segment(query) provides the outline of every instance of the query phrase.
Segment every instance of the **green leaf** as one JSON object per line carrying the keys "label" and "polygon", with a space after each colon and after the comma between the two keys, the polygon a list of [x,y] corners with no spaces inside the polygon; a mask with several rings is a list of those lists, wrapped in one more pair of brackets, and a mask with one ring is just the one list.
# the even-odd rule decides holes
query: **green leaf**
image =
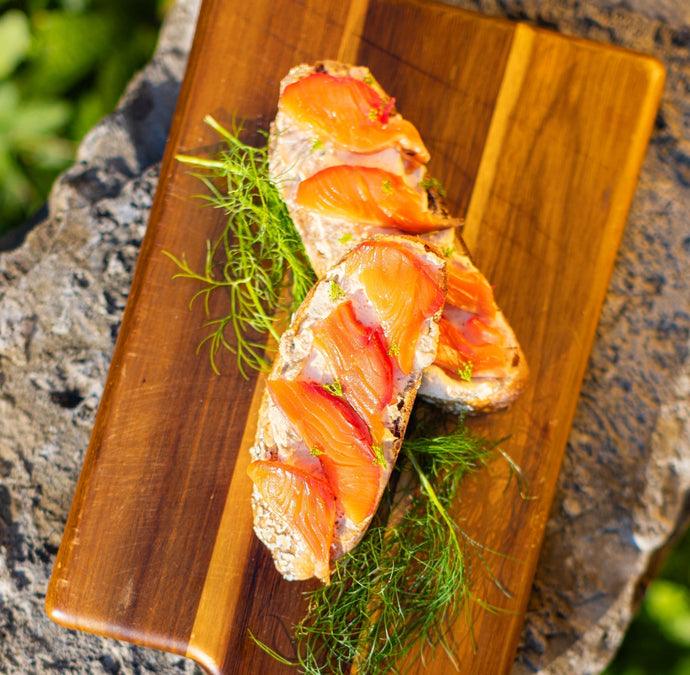
{"label": "green leaf", "polygon": [[9,129],[13,128],[16,121],[20,97],[16,85],[11,81],[0,82],[0,138],[7,134]]}
{"label": "green leaf", "polygon": [[12,131],[12,137],[21,143],[38,136],[55,133],[62,129],[70,119],[72,108],[68,102],[57,99],[52,100],[32,100],[22,101],[18,107],[19,116],[15,121]]}
{"label": "green leaf", "polygon": [[73,13],[81,13],[85,11],[90,4],[89,0],[61,0],[60,4],[63,9],[68,12]]}
{"label": "green leaf", "polygon": [[0,79],[7,77],[12,73],[20,62],[24,60],[27,55],[31,41],[29,22],[25,14],[19,10],[11,9],[0,16]]}
{"label": "green leaf", "polygon": [[40,92],[42,96],[64,93],[91,74],[105,58],[111,49],[119,28],[118,23],[108,12],[93,12],[81,15],[62,12],[39,12],[33,18],[35,40],[31,50],[26,76],[23,83],[28,92]]}
{"label": "green leaf", "polygon": [[32,193],[32,188],[30,183],[26,178],[21,168],[7,150],[0,149],[0,184],[2,184],[2,189],[0,192],[0,212],[8,212],[11,214],[16,214],[21,213],[23,205],[31,199]]}
{"label": "green leaf", "polygon": [[657,621],[663,633],[672,641],[680,645],[690,647],[690,589],[674,582],[661,579],[656,579],[648,588],[644,603],[646,610],[653,619]]}
{"label": "green leaf", "polygon": [[36,167],[44,169],[65,169],[72,162],[74,154],[74,143],[66,139],[54,136],[35,136],[27,139],[20,145],[15,148],[23,161]]}

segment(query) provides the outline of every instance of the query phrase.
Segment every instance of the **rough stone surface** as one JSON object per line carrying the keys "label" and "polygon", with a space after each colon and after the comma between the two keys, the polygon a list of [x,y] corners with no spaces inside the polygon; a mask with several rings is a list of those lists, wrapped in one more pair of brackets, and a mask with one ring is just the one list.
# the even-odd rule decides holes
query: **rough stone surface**
{"label": "rough stone surface", "polygon": [[[654,54],[667,66],[667,86],[609,289],[569,443],[514,670],[515,674],[583,675],[600,672],[614,654],[640,598],[649,569],[687,519],[690,478],[690,288],[690,218],[690,7],[685,0],[580,1],[576,0],[454,0],[460,6]],[[189,660],[57,627],[44,615],[43,600],[102,390],[157,179],[157,172],[193,31],[199,0],[179,0],[164,28],[155,58],[132,83],[117,112],[93,130],[81,147],[77,163],[55,184],[48,217],[31,232],[21,247],[0,255],[0,673],[200,673]]]}
{"label": "rough stone surface", "polygon": [[157,174],[193,34],[198,1],[177,4],[166,24],[154,59],[130,85],[116,113],[95,128],[83,142],[76,163],[53,187],[48,218],[29,233],[22,247],[0,255],[0,672],[13,675],[52,673],[201,673],[200,669],[187,659],[62,628],[49,620],[44,609],[44,597],[101,395],[157,181]]}

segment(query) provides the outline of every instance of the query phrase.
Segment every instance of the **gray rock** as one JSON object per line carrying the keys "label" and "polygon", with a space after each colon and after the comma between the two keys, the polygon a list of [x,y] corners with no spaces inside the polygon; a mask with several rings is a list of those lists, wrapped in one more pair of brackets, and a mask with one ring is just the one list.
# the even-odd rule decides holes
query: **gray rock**
{"label": "gray rock", "polygon": [[157,173],[192,38],[199,1],[177,4],[163,28],[155,58],[130,86],[116,112],[93,129],[81,145],[77,161],[53,187],[47,219],[29,233],[22,247],[0,256],[0,673],[190,673],[202,671],[188,659],[65,629],[49,621],[44,609],[44,596],[101,395],[157,181]]}
{"label": "gray rock", "polygon": [[[458,0],[452,4],[654,54],[667,66],[666,90],[607,297],[564,462],[514,672],[574,675],[599,672],[611,659],[636,608],[646,573],[686,521],[689,486],[690,315],[688,205],[690,201],[690,101],[690,11],[685,0],[580,3],[576,0]],[[31,231],[20,248],[0,255],[0,673],[70,672],[75,673],[201,672],[189,660],[61,628],[45,617],[43,600],[101,394],[157,179],[157,172],[191,40],[199,0],[180,0],[167,20],[155,58],[131,84],[116,113],[95,128],[81,146],[77,163],[54,185],[48,217]]]}

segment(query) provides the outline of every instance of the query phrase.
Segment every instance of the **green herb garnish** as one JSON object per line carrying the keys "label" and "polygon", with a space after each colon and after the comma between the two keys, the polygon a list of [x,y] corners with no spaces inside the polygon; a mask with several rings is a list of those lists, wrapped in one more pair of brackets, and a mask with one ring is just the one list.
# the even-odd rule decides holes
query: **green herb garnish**
{"label": "green herb garnish", "polygon": [[400,351],[399,347],[396,343],[392,342],[387,352],[387,355],[392,356],[398,356],[400,355]]}
{"label": "green herb garnish", "polygon": [[[495,445],[474,435],[461,424],[455,431],[446,436],[405,440],[396,470],[399,477],[397,491],[387,488],[378,513],[393,514],[393,528],[380,519],[372,524],[362,541],[349,553],[335,564],[330,584],[308,593],[308,612],[295,629],[296,652],[302,671],[310,675],[347,672],[348,664],[354,663],[359,675],[389,672],[404,658],[416,651],[422,656],[429,649],[441,644],[452,658],[453,645],[448,631],[474,597],[470,587],[468,549],[477,545],[465,536],[452,517],[452,508],[462,476],[486,463],[495,453]],[[404,511],[401,518],[394,517],[397,511]]]}
{"label": "green herb garnish", "polygon": [[331,383],[323,385],[324,389],[330,393],[338,397],[343,397],[343,391],[341,383],[336,379]]}
{"label": "green herb garnish", "polygon": [[461,380],[467,381],[471,381],[473,372],[474,364],[470,361],[466,361],[461,364],[461,366],[457,369],[457,373]]}
{"label": "green herb garnish", "polygon": [[[210,192],[205,198],[210,205],[225,212],[227,220],[224,230],[215,241],[208,243],[204,271],[193,271],[183,255],[179,258],[166,252],[181,270],[174,276],[192,280],[201,284],[201,288],[191,297],[190,306],[199,298],[203,298],[205,312],[209,319],[204,326],[209,332],[197,349],[209,343],[211,364],[215,372],[219,372],[216,360],[219,350],[224,347],[236,355],[239,371],[246,377],[246,368],[264,370],[269,364],[265,354],[266,336],[270,334],[277,342],[279,335],[276,326],[282,312],[291,312],[297,308],[316,279],[304,253],[303,244],[275,185],[268,176],[266,147],[254,148],[240,140],[241,127],[233,133],[226,130],[208,115],[205,120],[224,140],[224,149],[214,159],[177,155],[178,160],[201,171],[198,176]],[[226,291],[229,296],[229,312],[223,316],[211,316],[210,297],[217,291]]]}
{"label": "green herb garnish", "polygon": [[372,451],[374,455],[374,463],[384,468],[386,465],[385,457],[383,447],[381,443],[376,443],[371,446]]}
{"label": "green herb garnish", "polygon": [[347,232],[346,232],[337,240],[341,244],[345,244],[351,241],[352,241],[353,237],[351,233]]}
{"label": "green herb garnish", "polygon": [[446,192],[440,182],[435,178],[430,177],[426,177],[420,181],[419,186],[424,189],[428,189],[435,188],[440,196],[444,197],[446,196]]}
{"label": "green herb garnish", "polygon": [[341,287],[335,281],[331,280],[329,287],[329,297],[331,301],[335,302],[344,297],[345,297],[345,293]]}

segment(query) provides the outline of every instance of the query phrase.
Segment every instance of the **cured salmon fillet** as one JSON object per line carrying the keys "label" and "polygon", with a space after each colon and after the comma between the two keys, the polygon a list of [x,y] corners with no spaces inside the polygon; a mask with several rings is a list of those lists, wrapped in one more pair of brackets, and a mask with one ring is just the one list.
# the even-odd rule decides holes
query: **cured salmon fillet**
{"label": "cured salmon fillet", "polygon": [[[453,411],[476,413],[505,407],[522,391],[528,375],[527,363],[511,327],[496,304],[492,288],[472,262],[460,235],[460,220],[450,217],[436,183],[426,179],[427,151],[422,151],[421,138],[409,121],[403,124],[390,99],[366,68],[326,60],[313,66],[297,66],[283,79],[277,115],[272,125],[269,146],[270,175],[280,189],[316,273],[322,276],[347,250],[377,234],[415,233],[448,252],[449,287],[437,362],[425,372],[419,394]],[[403,334],[393,338],[393,349],[401,348],[398,363],[404,370],[410,364]],[[398,304],[396,311],[405,311],[404,304]]]}
{"label": "cured salmon fillet", "polygon": [[327,577],[329,572],[330,551],[335,521],[335,496],[330,486],[321,478],[295,467],[281,462],[258,460],[251,463],[248,468],[248,473],[263,501],[270,505],[271,513],[283,523],[292,533],[299,555],[304,561],[304,567],[308,574],[313,570],[314,575],[321,578]]}
{"label": "cured salmon fillet", "polygon": [[293,426],[309,450],[310,455],[317,457],[328,483],[342,506],[345,516],[354,522],[361,522],[373,514],[377,501],[381,472],[381,467],[373,448],[374,444],[371,432],[366,423],[343,398],[333,394],[319,384],[311,382],[277,379],[268,380],[267,386],[273,401],[284,413],[288,422]]}
{"label": "cured salmon fillet", "polygon": [[392,400],[393,390],[394,365],[388,353],[383,330],[378,326],[365,325],[357,316],[354,303],[349,300],[342,303],[314,329],[314,350],[325,362],[326,368],[344,397],[361,416],[368,421],[375,442],[380,442],[385,430],[380,420],[380,414]]}
{"label": "cured salmon fillet", "polygon": [[347,265],[348,274],[356,276],[362,285],[373,307],[387,340],[389,353],[393,355],[401,371],[407,375],[412,370],[414,357],[417,349],[417,337],[423,323],[443,306],[445,293],[420,260],[410,254],[409,250],[392,242],[382,245],[368,241],[359,245],[348,258]]}
{"label": "cured salmon fillet", "polygon": [[380,89],[373,86],[373,78],[368,82],[348,74],[336,75],[321,71],[316,71],[287,85],[282,93],[282,107],[297,124],[308,128],[322,141],[327,140],[348,151],[365,154],[371,154],[392,146],[400,148],[414,161],[424,165],[429,159],[429,154],[416,128],[394,111],[394,99],[387,98]]}
{"label": "cured salmon fillet", "polygon": [[[329,539],[321,534],[327,518],[325,483],[333,494],[335,511],[329,555],[331,562],[348,551],[361,539],[376,509],[395,462],[424,369],[435,359],[443,301],[447,288],[444,257],[432,246],[414,238],[397,236],[368,241],[353,249],[314,286],[281,338],[278,352],[260,405],[257,435],[251,450],[249,474],[254,483],[252,497],[255,532],[271,551],[277,569],[286,579],[329,578],[319,547]],[[423,318],[405,336],[414,347],[411,370],[404,372],[384,344],[406,321],[406,316],[389,317],[383,327],[367,278],[378,274],[382,288],[395,282],[398,294],[414,297],[413,308]],[[283,494],[291,480],[295,487],[301,511]],[[401,258],[409,268],[401,279],[396,274]],[[316,533],[305,532],[303,522],[316,522]],[[353,336],[341,341],[342,332],[353,329]],[[423,293],[415,293],[416,286],[427,288]],[[267,466],[273,472],[266,478]]]}
{"label": "cured salmon fillet", "polygon": [[447,302],[453,306],[480,316],[485,319],[491,319],[495,317],[497,309],[494,299],[492,290],[486,279],[475,268],[471,267],[464,261],[453,260],[448,267],[448,283]]}
{"label": "cured salmon fillet", "polygon": [[468,380],[473,377],[503,377],[506,373],[506,366],[501,336],[499,332],[486,326],[475,316],[470,319],[462,326],[462,330],[443,316],[440,323],[440,336],[435,365]]}
{"label": "cured salmon fillet", "polygon": [[448,219],[442,215],[431,211],[428,207],[426,191],[416,190],[407,184],[402,177],[380,168],[354,165],[337,165],[323,169],[300,183],[297,189],[296,202],[300,207],[318,214],[357,222],[396,228],[403,233],[419,234],[448,226]]}
{"label": "cured salmon fillet", "polygon": [[484,413],[504,408],[516,399],[525,386],[529,373],[526,359],[511,327],[495,301],[493,290],[474,264],[462,241],[458,238],[453,252],[447,260],[448,290],[440,328],[441,334],[436,358],[431,366],[426,369],[420,389],[420,396],[459,413]]}

